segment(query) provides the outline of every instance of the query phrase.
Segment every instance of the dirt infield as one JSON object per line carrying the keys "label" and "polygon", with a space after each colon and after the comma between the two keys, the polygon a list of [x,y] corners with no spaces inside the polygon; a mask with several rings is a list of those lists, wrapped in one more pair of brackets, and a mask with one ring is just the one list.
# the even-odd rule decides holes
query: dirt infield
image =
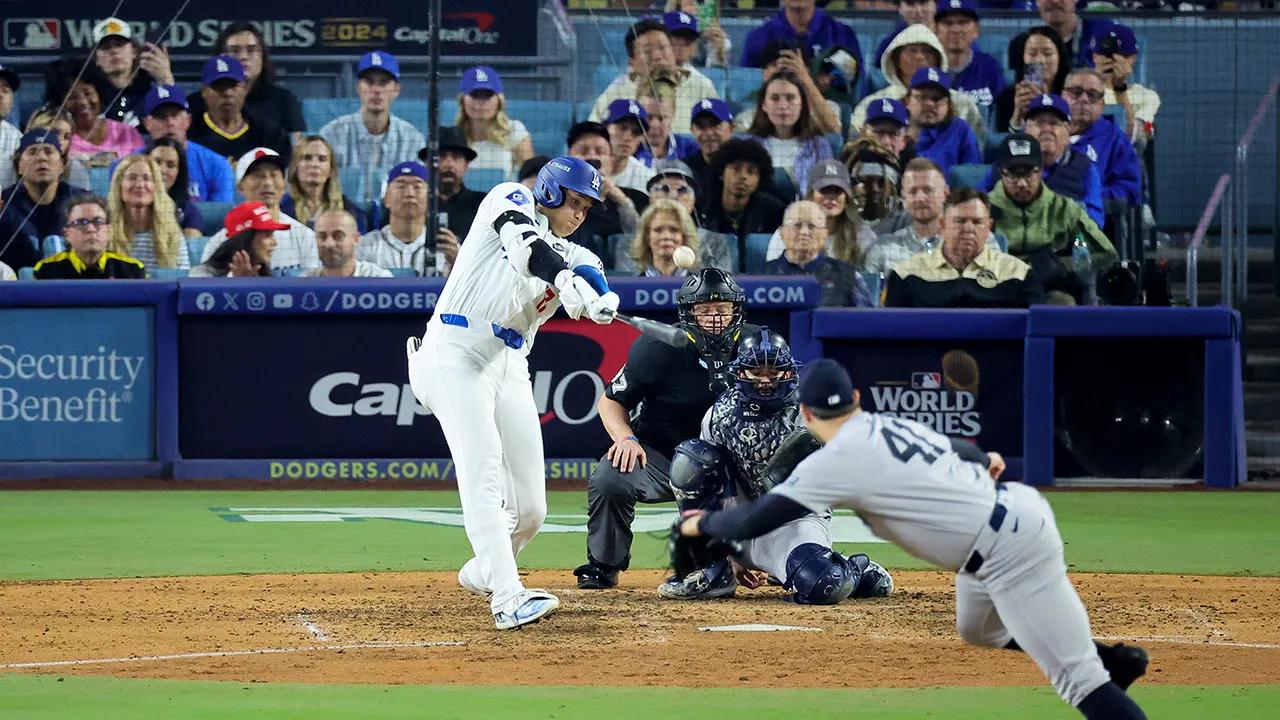
{"label": "dirt infield", "polygon": [[[899,591],[889,598],[817,608],[782,603],[780,590],[741,591],[735,600],[688,603],[660,601],[653,592],[661,577],[655,570],[627,573],[619,590],[592,593],[569,588],[573,579],[567,571],[533,572],[526,584],[558,592],[564,607],[548,620],[518,632],[495,632],[484,600],[459,588],[452,573],[274,575],[0,583],[0,671],[267,682],[572,685],[644,685],[802,687],[888,687],[1038,685],[1044,682],[1031,661],[1018,653],[964,647],[954,632],[952,578],[936,572],[896,572]],[[1253,578],[1074,574],[1098,635],[1139,639],[1152,653],[1152,667],[1144,682],[1190,684],[1275,683],[1280,662],[1280,578]],[[700,627],[750,623],[802,626],[822,632],[701,632]]]}

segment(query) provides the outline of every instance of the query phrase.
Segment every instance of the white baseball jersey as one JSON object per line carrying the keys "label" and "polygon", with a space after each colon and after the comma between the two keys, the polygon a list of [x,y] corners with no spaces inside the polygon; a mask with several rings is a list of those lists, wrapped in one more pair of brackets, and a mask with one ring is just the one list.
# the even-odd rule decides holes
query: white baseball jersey
{"label": "white baseball jersey", "polygon": [[522,184],[508,182],[495,186],[481,203],[435,309],[437,315],[449,313],[463,315],[473,322],[488,322],[517,331],[526,339],[520,351],[525,355],[529,353],[538,327],[553,315],[561,303],[554,288],[542,279],[526,276],[511,264],[493,223],[503,213],[515,211],[529,217],[535,229],[552,249],[565,260],[569,267],[588,265],[603,273],[603,264],[593,253],[551,233],[547,219],[536,211],[531,191]]}
{"label": "white baseball jersey", "polygon": [[[271,266],[273,270],[279,271],[291,268],[310,269],[321,265],[314,233],[310,228],[282,212],[279,215],[279,221],[289,226],[288,230],[274,231],[274,237],[278,243],[272,257]],[[220,245],[226,241],[228,237],[225,227],[210,238],[202,254],[201,263],[206,263]]]}
{"label": "white baseball jersey", "polygon": [[964,460],[952,450],[948,438],[917,422],[862,411],[846,422],[831,441],[800,463],[786,482],[771,489],[819,514],[836,507],[852,508],[877,536],[897,544],[912,555],[953,571],[964,567],[980,528],[987,523],[996,501],[996,486],[983,466]]}

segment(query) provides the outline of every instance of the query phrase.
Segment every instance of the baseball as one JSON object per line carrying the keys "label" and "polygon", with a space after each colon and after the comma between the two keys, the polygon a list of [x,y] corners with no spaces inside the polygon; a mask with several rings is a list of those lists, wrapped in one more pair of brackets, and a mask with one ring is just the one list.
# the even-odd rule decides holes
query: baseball
{"label": "baseball", "polygon": [[695,265],[697,261],[696,255],[692,249],[687,246],[681,246],[676,248],[673,254],[673,260],[678,267],[684,269],[692,269]]}

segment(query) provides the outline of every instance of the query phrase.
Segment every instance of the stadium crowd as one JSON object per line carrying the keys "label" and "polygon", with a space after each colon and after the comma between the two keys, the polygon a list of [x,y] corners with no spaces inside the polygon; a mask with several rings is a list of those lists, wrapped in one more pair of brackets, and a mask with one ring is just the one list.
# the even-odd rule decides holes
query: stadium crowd
{"label": "stadium crowd", "polygon": [[[1115,266],[1127,231],[1123,218],[1145,202],[1142,149],[1150,141],[1160,98],[1132,80],[1139,45],[1132,28],[1115,21],[1080,17],[1071,0],[1036,0],[1039,15],[999,59],[978,49],[982,11],[978,0],[899,0],[900,22],[863,65],[852,17],[830,15],[811,0],[787,0],[735,49],[722,28],[700,26],[685,3],[670,1],[661,15],[638,19],[624,34],[625,65],[558,145],[534,145],[537,117],[513,117],[500,73],[488,66],[468,67],[457,84],[457,116],[438,134],[438,197],[430,197],[427,137],[395,108],[402,89],[399,59],[379,49],[366,53],[356,63],[358,110],[308,128],[300,100],[277,80],[267,44],[252,23],[238,22],[223,28],[195,88],[178,86],[164,48],[136,41],[127,19],[107,18],[94,26],[92,57],[63,59],[48,67],[44,106],[29,115],[21,129],[0,121],[0,277],[71,278],[447,275],[488,186],[466,186],[472,169],[528,184],[551,156],[568,153],[601,169],[601,199],[572,240],[596,252],[611,274],[681,276],[674,250],[689,245],[703,266],[756,274],[811,275],[820,281],[824,306],[1017,307],[1037,302],[1092,303],[1097,279]],[[703,69],[733,65],[759,69],[759,87],[743,104],[726,101]],[[0,116],[10,117],[20,76],[0,65]],[[429,237],[431,213],[439,214],[439,232]]]}

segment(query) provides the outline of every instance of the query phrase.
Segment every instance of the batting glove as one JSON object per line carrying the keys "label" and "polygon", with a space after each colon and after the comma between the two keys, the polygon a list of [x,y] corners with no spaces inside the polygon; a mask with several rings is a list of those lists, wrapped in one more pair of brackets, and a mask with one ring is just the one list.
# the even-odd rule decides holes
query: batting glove
{"label": "batting glove", "polygon": [[595,301],[588,303],[587,312],[589,318],[597,324],[610,324],[614,319],[616,311],[619,305],[619,296],[615,293],[611,291],[599,297]]}
{"label": "batting glove", "polygon": [[600,296],[585,279],[577,275],[571,269],[565,269],[556,275],[556,287],[561,304],[569,316],[576,320],[581,318],[583,314],[589,312],[590,304],[601,300]]}

